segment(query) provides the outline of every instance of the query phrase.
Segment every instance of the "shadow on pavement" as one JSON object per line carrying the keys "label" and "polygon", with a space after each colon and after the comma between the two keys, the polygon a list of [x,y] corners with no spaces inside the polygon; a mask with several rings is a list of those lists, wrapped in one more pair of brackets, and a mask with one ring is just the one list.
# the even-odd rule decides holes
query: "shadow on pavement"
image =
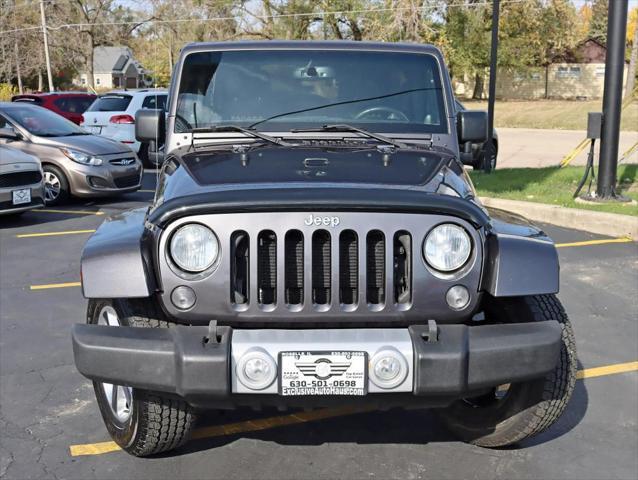
{"label": "shadow on pavement", "polygon": [[[257,431],[217,437],[193,440],[177,451],[166,453],[160,457],[171,457],[216,448],[232,443],[241,438],[262,440],[288,446],[314,446],[330,443],[382,444],[402,444],[425,445],[431,443],[455,442],[459,440],[449,432],[432,409],[413,410],[393,409],[388,411],[379,411],[350,415]],[[524,449],[549,442],[566,434],[578,425],[586,414],[589,398],[584,381],[577,381],[572,397],[564,414],[550,429],[517,445],[499,449],[504,451]],[[203,416],[202,426],[220,425],[276,415],[275,410],[256,413],[245,410],[212,412]],[[579,360],[577,369],[583,369]]]}
{"label": "shadow on pavement", "polygon": [[[275,428],[220,437],[192,440],[179,450],[161,455],[161,457],[171,457],[220,447],[235,442],[238,438],[256,439],[288,446],[316,446],[329,443],[383,444],[408,444],[423,445],[433,442],[448,442],[456,440],[445,428],[432,410],[413,410],[393,409],[391,410],[357,414]],[[230,419],[220,413],[213,424],[225,424]],[[256,415],[244,414],[242,420],[258,417]],[[262,413],[259,417],[272,416],[274,410],[270,415]]]}

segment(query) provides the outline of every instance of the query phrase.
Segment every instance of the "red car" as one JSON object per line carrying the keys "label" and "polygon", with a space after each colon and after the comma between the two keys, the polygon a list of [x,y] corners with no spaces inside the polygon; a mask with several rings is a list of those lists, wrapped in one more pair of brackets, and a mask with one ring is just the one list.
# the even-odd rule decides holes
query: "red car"
{"label": "red car", "polygon": [[41,93],[16,95],[11,98],[12,102],[22,102],[31,103],[48,109],[58,114],[79,125],[82,120],[82,115],[91,104],[97,97],[96,95],[84,92],[55,92],[51,93]]}

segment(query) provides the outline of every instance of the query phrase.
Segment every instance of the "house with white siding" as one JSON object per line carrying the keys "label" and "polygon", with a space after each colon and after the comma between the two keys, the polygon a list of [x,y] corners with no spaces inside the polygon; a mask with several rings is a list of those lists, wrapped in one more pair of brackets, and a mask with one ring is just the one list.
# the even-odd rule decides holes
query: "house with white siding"
{"label": "house with white siding", "polygon": [[[147,87],[149,83],[147,76],[148,73],[133,56],[133,52],[129,47],[121,46],[101,46],[94,49],[93,71],[94,81],[94,88],[98,90],[120,88],[136,88]],[[81,72],[78,78],[73,81],[77,84],[86,87],[88,82],[86,72]]]}

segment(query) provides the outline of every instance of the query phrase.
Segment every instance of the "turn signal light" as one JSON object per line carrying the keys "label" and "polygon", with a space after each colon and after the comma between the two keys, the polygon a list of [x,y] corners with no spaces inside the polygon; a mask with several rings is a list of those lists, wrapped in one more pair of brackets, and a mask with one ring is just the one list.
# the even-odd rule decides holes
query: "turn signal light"
{"label": "turn signal light", "polygon": [[135,122],[135,118],[130,115],[125,114],[123,115],[115,115],[111,117],[109,121],[110,123],[119,124],[134,124]]}

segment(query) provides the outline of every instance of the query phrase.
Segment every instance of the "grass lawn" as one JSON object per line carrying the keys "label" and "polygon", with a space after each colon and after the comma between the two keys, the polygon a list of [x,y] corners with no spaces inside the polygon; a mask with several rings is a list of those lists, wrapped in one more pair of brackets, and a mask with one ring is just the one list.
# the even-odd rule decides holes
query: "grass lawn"
{"label": "grass lawn", "polygon": [[[576,203],[572,197],[584,172],[584,167],[571,166],[561,169],[557,167],[500,169],[490,174],[480,172],[470,171],[470,175],[480,196],[518,200],[559,205],[567,207],[600,211],[638,216],[638,205],[614,203],[604,204],[590,204]],[[638,201],[638,165],[633,164],[619,166],[618,173],[618,184],[622,194]],[[586,191],[587,183],[583,189]]]}
{"label": "grass lawn", "polygon": [[[496,127],[509,128],[537,128],[571,130],[586,130],[587,118],[587,112],[602,111],[602,100],[585,101],[569,100],[541,100],[519,101],[503,101],[497,100],[495,107],[495,121]],[[638,131],[638,100],[635,100],[623,110],[621,120],[621,130]],[[487,101],[461,100],[468,109],[487,109]]]}

